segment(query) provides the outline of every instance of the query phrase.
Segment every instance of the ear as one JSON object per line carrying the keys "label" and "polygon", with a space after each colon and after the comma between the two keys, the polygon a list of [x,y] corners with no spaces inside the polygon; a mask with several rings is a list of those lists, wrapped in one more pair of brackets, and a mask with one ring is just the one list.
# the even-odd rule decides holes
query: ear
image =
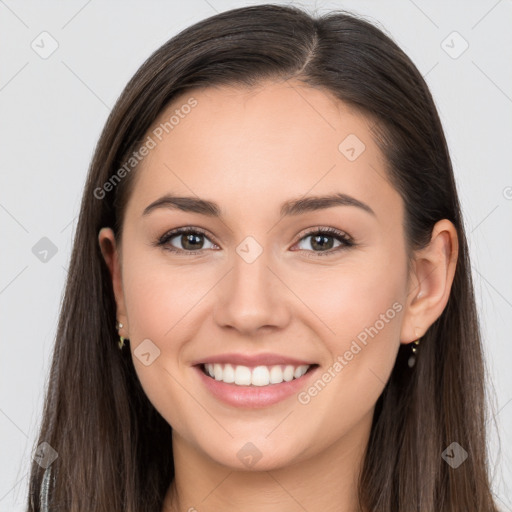
{"label": "ear", "polygon": [[98,240],[103,257],[109,269],[111,277],[116,303],[116,318],[124,326],[117,331],[122,337],[129,338],[129,333],[128,320],[126,314],[124,295],[123,291],[120,258],[120,252],[117,246],[115,236],[112,229],[106,227],[101,229],[98,236]]}
{"label": "ear", "polygon": [[409,286],[402,326],[400,342],[404,344],[412,342],[424,335],[427,330],[441,315],[448,301],[457,263],[458,253],[458,239],[457,232],[453,224],[447,218],[435,223],[429,245],[423,249],[416,251],[409,280]]}

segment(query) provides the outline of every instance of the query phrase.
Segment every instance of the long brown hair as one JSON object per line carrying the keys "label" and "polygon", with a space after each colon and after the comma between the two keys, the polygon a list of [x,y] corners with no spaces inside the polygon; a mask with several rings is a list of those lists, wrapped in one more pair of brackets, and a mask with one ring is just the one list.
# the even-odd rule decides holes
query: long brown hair
{"label": "long brown hair", "polygon": [[[360,479],[359,497],[362,510],[390,512],[496,512],[487,472],[485,370],[467,246],[448,148],[436,108],[424,79],[409,58],[387,35],[363,18],[339,10],[315,17],[296,7],[261,5],[225,11],[187,28],[154,52],[131,79],[111,112],[95,150],[85,186],[58,327],[40,432],[36,445],[47,443],[58,455],[46,473],[40,463],[32,463],[27,511],[41,511],[39,499],[44,475],[52,477],[45,482],[50,509],[74,512],[161,512],[165,494],[174,476],[170,426],[149,402],[136,375],[129,350],[117,349],[116,310],[110,275],[97,243],[99,229],[109,225],[120,238],[125,208],[133,183],[136,167],[115,183],[112,178],[144,141],[151,124],[171,101],[192,88],[226,84],[252,87],[264,80],[296,79],[331,93],[373,121],[375,139],[386,158],[388,178],[404,200],[407,246],[411,252],[429,242],[434,223],[447,218],[455,225],[459,240],[459,256],[451,294],[445,310],[423,337],[416,365],[411,368],[406,364],[410,346],[401,345],[392,374],[377,402],[371,432]],[[444,460],[441,453],[455,441],[469,456],[456,469]]]}

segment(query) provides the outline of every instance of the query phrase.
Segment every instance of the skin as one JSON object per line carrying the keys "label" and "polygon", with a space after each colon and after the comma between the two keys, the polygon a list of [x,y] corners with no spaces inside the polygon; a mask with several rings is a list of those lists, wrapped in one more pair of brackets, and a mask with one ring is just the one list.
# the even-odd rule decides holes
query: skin
{"label": "skin", "polygon": [[[137,171],[135,185],[125,213],[122,242],[117,247],[111,228],[105,227],[99,233],[98,241],[112,277],[121,336],[129,338],[135,369],[148,398],[172,427],[176,477],[166,495],[163,511],[348,511],[356,511],[357,479],[368,440],[374,407],[390,375],[400,345],[420,338],[446,307],[455,270],[458,247],[455,227],[445,219],[434,226],[430,246],[416,253],[409,273],[403,227],[403,200],[386,178],[384,157],[372,139],[370,121],[324,91],[292,81],[263,83],[250,89],[226,87],[190,90],[157,118],[154,127],[167,118],[192,95],[199,103],[147,156]],[[366,327],[373,325],[396,302],[403,307],[307,405],[299,403],[296,395],[264,409],[240,409],[221,403],[203,386],[191,364],[201,358],[227,352],[253,354],[271,352],[316,362],[324,373]],[[354,206],[337,206],[280,219],[280,205],[288,199],[343,192],[369,205],[376,215]],[[142,212],[148,205],[168,192],[215,201],[222,208],[223,219],[163,207],[143,217]],[[200,255],[175,254],[152,244],[169,230],[185,226],[204,228],[208,234],[196,242]],[[318,248],[305,232],[329,226],[350,234],[356,245],[327,255],[318,253],[341,246],[335,237],[326,249]],[[249,235],[261,245],[263,253],[250,265],[236,253],[236,247]],[[348,134],[355,134],[367,148],[351,162],[337,148]],[[147,367],[133,352],[146,338],[159,348],[161,354]],[[263,457],[249,469],[236,455],[248,441],[255,445]],[[186,251],[186,239],[178,235],[166,244]]]}

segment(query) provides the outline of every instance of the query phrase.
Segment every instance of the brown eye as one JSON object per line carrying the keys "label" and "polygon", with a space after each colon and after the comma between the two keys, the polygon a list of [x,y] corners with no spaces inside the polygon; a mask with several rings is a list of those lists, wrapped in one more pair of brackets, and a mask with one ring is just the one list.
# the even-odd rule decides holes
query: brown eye
{"label": "brown eye", "polygon": [[167,233],[160,238],[157,245],[164,246],[166,250],[179,253],[197,254],[203,250],[212,247],[205,247],[205,240],[214,247],[215,245],[208,239],[204,233],[196,228],[180,228]]}
{"label": "brown eye", "polygon": [[[355,245],[350,237],[344,233],[333,228],[324,228],[311,231],[301,238],[299,244],[308,239],[310,239],[301,250],[305,250],[309,252],[313,252],[320,256],[337,253],[341,250],[351,247]],[[335,245],[337,240],[338,245]]]}
{"label": "brown eye", "polygon": [[170,238],[169,243],[173,238],[178,238],[181,245],[183,249],[188,250],[192,250],[201,249],[204,242],[203,238],[205,237],[202,234],[190,233],[188,234],[182,234]]}

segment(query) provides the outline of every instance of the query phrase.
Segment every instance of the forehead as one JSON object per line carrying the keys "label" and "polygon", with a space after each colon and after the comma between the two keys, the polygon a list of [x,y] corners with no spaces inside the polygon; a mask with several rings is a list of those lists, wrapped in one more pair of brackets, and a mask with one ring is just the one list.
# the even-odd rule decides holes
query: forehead
{"label": "forehead", "polygon": [[367,202],[377,203],[376,208],[386,199],[397,200],[397,195],[386,178],[384,158],[372,137],[370,120],[326,91],[308,86],[296,81],[265,82],[251,88],[230,86],[199,88],[182,93],[160,115],[146,134],[154,140],[155,146],[136,171],[134,202],[139,210],[166,192],[180,193],[213,199],[217,202],[241,207],[248,204],[268,207],[290,197],[337,192],[347,193]]}

